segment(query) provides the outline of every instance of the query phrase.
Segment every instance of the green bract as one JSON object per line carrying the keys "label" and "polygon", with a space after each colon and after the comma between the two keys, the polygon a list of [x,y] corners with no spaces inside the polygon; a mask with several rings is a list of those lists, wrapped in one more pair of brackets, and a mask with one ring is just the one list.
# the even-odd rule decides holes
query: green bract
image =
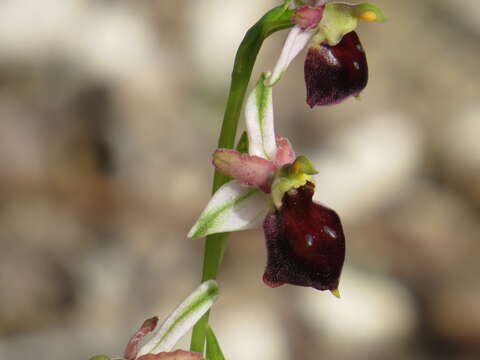
{"label": "green bract", "polygon": [[207,329],[206,337],[207,343],[207,347],[206,351],[207,357],[208,360],[225,360],[225,358],[217,339],[210,325]]}

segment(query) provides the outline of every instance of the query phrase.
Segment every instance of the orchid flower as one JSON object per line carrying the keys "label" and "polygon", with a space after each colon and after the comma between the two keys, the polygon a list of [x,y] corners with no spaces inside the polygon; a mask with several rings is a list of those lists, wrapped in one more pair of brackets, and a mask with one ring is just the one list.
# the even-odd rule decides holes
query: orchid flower
{"label": "orchid flower", "polygon": [[369,3],[355,4],[318,0],[316,1],[295,1],[291,4],[296,10],[292,20],[295,25],[289,33],[279,58],[267,85],[272,86],[277,83],[293,59],[308,45],[308,50],[304,66],[304,70],[307,93],[307,103],[312,107],[319,105],[330,105],[338,103],[351,96],[357,96],[366,87],[368,80],[368,67],[364,50],[355,31],[359,20],[383,22],[387,20],[378,7]]}
{"label": "orchid flower", "polygon": [[[127,344],[123,357],[115,359],[122,360],[196,360],[203,359],[203,354],[181,350],[171,351],[173,347],[195,324],[211,307],[217,299],[219,290],[216,281],[210,280],[203,283],[176,308],[167,318],[163,323],[159,324],[158,317],[154,317],[146,319]],[[156,331],[151,339],[139,349],[139,345],[145,336],[153,332]],[[110,360],[110,357],[103,355],[96,355],[89,360]]]}
{"label": "orchid flower", "polygon": [[312,201],[315,186],[312,176],[317,173],[308,159],[304,156],[296,156],[288,139],[275,136],[273,116],[272,87],[266,86],[272,74],[263,74],[247,100],[245,112],[248,141],[248,155],[229,149],[217,149],[213,155],[213,164],[222,173],[234,179],[218,189],[190,231],[188,237],[199,238],[210,234],[242,230],[259,227],[263,223],[268,255],[267,265],[263,277],[264,282],[271,287],[276,287],[287,283],[295,285],[310,286],[320,290],[330,290],[338,297],[338,283],[345,255],[344,235],[339,217],[334,211]]}

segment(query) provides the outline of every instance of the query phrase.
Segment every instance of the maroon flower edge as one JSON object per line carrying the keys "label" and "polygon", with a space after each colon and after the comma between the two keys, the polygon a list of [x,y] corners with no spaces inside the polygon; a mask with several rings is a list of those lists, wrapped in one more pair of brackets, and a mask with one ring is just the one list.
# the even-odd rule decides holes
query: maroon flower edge
{"label": "maroon flower edge", "polygon": [[345,241],[342,226],[338,215],[332,210],[312,201],[315,186],[309,182],[304,187],[286,193],[282,200],[282,207],[274,213],[267,216],[264,222],[264,228],[267,250],[267,264],[262,280],[271,287],[277,287],[287,283],[288,284],[313,287],[319,290],[337,290],[340,276],[345,257]]}
{"label": "maroon flower edge", "polygon": [[356,32],[350,32],[344,36],[340,42],[335,46],[331,46],[325,43],[318,45],[314,45],[309,48],[305,62],[304,69],[305,80],[307,91],[307,102],[312,108],[315,106],[332,105],[340,102],[351,96],[356,96],[366,87],[368,80],[368,67],[366,57],[362,46]]}

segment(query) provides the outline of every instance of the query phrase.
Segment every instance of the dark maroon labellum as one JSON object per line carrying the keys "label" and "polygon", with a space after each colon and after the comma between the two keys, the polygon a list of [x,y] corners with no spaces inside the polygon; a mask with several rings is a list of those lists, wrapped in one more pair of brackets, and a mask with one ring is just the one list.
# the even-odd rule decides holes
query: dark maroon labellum
{"label": "dark maroon labellum", "polygon": [[342,226],[338,215],[332,210],[312,201],[312,197],[314,193],[314,185],[309,182],[304,186],[284,194],[282,207],[264,220],[264,227],[268,256],[266,269],[263,278],[264,282],[271,287],[276,287],[286,283],[295,285],[310,286],[320,290],[334,290],[338,288],[338,284],[345,256],[345,241]]}
{"label": "dark maroon labellum", "polygon": [[340,102],[350,96],[356,96],[366,87],[368,80],[368,68],[365,54],[356,32],[350,32],[343,37],[339,44],[335,46],[331,46],[325,43],[319,45],[311,46],[308,51],[304,67],[306,87],[307,87],[307,103],[312,107],[319,105],[332,105]]}

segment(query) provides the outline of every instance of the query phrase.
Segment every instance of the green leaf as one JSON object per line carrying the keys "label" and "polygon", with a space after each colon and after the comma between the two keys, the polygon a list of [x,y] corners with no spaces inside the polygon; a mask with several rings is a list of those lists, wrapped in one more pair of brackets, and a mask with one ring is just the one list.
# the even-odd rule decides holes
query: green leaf
{"label": "green leaf", "polygon": [[225,360],[225,358],[219,344],[217,339],[210,325],[207,329],[206,337],[207,345],[206,356],[207,354],[207,360]]}

